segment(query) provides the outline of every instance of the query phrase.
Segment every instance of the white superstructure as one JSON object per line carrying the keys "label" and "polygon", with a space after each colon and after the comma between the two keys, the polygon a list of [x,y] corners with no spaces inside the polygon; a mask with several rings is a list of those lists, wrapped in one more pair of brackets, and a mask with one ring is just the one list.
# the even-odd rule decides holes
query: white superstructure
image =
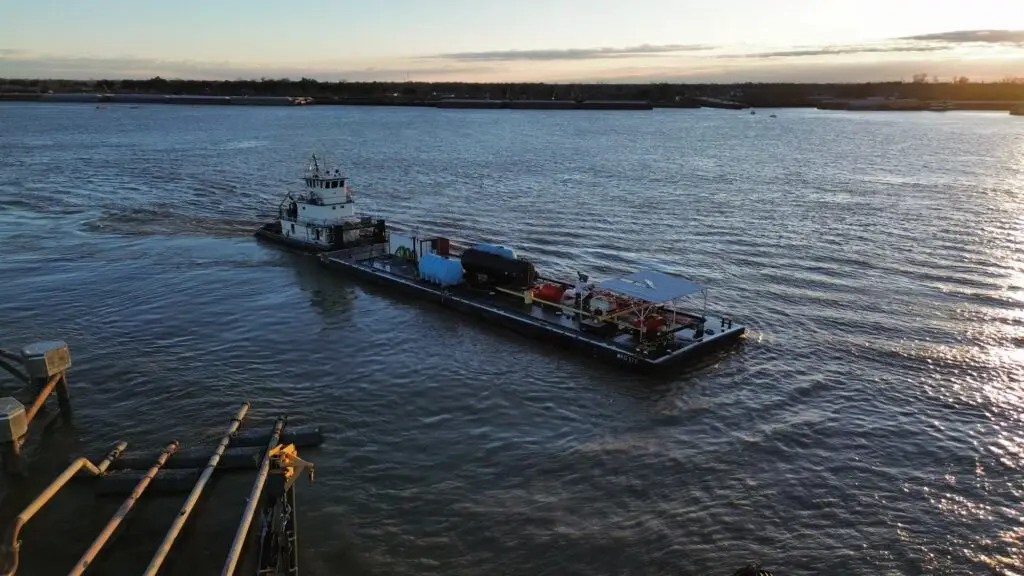
{"label": "white superstructure", "polygon": [[356,212],[355,200],[347,184],[347,179],[338,168],[330,169],[314,154],[304,174],[302,192],[289,192],[279,207],[280,233],[287,239],[327,249],[357,244],[366,229],[373,226],[373,219],[359,216]]}

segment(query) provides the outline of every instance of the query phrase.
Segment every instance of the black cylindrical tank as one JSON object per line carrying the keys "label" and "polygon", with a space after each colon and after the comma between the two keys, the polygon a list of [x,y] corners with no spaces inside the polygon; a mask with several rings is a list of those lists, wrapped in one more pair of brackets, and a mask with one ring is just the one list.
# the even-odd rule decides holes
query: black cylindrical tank
{"label": "black cylindrical tank", "polygon": [[536,272],[533,263],[524,259],[514,259],[473,248],[469,248],[461,254],[461,260],[464,271],[471,275],[485,275],[487,283],[505,286],[526,286],[533,283],[536,278]]}

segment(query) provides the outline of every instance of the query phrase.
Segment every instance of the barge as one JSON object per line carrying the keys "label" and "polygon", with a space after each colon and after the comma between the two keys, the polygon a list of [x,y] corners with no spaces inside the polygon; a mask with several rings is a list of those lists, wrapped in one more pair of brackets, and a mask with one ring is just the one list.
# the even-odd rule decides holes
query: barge
{"label": "barge", "polygon": [[658,373],[677,368],[689,360],[735,342],[744,334],[746,328],[724,315],[708,314],[706,288],[688,279],[655,270],[643,270],[595,282],[580,271],[572,282],[540,276],[533,262],[500,245],[481,243],[460,251],[446,237],[422,237],[389,229],[384,219],[359,215],[345,177],[337,170],[327,169],[315,155],[305,172],[303,193],[287,193],[279,208],[278,219],[260,227],[254,234],[260,239],[317,256],[323,266],[354,278],[381,285],[509,328],[531,337],[555,342],[600,359],[643,372]]}

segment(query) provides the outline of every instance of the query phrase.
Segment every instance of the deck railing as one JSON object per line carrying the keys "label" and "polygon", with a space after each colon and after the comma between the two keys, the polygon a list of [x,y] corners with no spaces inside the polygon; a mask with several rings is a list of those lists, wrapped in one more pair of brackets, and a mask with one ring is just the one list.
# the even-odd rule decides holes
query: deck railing
{"label": "deck railing", "polygon": [[389,256],[388,243],[378,243],[369,245],[357,246],[340,250],[321,253],[321,258],[324,260],[333,259],[352,262],[367,260],[373,258]]}

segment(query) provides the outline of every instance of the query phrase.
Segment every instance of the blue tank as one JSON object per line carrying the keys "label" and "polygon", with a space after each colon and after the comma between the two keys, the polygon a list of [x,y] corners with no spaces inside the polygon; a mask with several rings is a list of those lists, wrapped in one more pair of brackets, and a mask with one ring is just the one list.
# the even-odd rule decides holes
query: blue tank
{"label": "blue tank", "polygon": [[511,259],[516,259],[516,255],[515,251],[502,245],[498,245],[485,243],[481,243],[474,247],[478,250],[501,256]]}
{"label": "blue tank", "polygon": [[425,254],[419,258],[418,270],[421,277],[432,283],[444,286],[453,286],[461,283],[463,279],[463,270],[461,261],[454,259],[450,259],[434,254]]}

